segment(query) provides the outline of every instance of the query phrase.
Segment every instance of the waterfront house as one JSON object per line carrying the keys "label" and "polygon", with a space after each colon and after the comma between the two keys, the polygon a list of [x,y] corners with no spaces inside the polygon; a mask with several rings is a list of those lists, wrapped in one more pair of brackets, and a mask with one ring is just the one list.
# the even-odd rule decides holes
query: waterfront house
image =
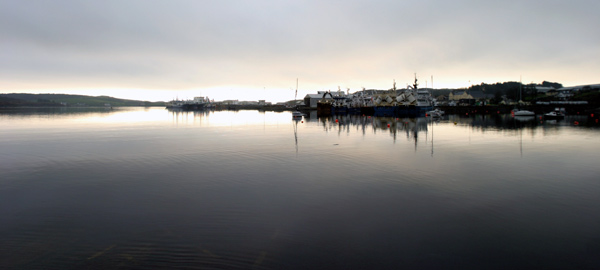
{"label": "waterfront house", "polygon": [[[309,107],[312,108],[317,108],[317,104],[323,97],[326,93],[329,93],[326,91],[318,91],[318,93],[316,94],[307,94],[304,99],[304,104]],[[327,100],[333,100],[332,95],[329,94],[325,96],[326,101]]]}
{"label": "waterfront house", "polygon": [[458,101],[462,99],[473,99],[473,97],[465,90],[453,90],[455,91],[451,91],[449,95],[449,100]]}
{"label": "waterfront house", "polygon": [[482,105],[487,104],[492,97],[493,99],[493,95],[480,91],[455,90],[449,94],[449,100],[457,102],[458,104],[467,105],[474,105],[478,103]]}

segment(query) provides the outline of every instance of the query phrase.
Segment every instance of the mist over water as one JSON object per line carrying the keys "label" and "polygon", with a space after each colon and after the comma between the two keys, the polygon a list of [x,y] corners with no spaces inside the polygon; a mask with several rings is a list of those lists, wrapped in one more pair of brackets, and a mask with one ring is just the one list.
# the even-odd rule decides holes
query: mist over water
{"label": "mist over water", "polygon": [[600,196],[597,162],[599,128],[573,125],[573,121],[585,122],[585,118],[569,117],[557,122],[513,118],[509,115],[479,116],[449,116],[434,122],[426,118],[384,118],[353,116],[319,118],[313,114],[294,122],[290,113],[246,111],[172,112],[159,108],[118,108],[114,109],[51,109],[0,111],[0,268],[9,269],[330,269],[498,269],[565,268],[596,269],[600,267]]}

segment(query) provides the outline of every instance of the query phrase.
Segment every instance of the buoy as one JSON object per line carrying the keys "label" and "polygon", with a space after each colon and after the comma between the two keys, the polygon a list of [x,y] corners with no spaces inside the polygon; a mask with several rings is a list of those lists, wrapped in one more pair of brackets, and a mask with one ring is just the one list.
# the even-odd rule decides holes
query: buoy
{"label": "buoy", "polygon": [[338,119],[335,120],[337,124],[338,120]]}
{"label": "buoy", "polygon": [[454,125],[457,125],[457,122],[454,122]]}
{"label": "buoy", "polygon": [[469,115],[469,113],[465,113],[465,115]]}
{"label": "buoy", "polygon": [[300,122],[303,123],[303,121]]}
{"label": "buoy", "polygon": [[497,111],[498,115],[500,112],[501,111]]}
{"label": "buoy", "polygon": [[390,124],[387,124],[388,129],[390,126]]}
{"label": "buoy", "polygon": [[574,124],[577,125],[580,123],[578,121],[574,121]]}
{"label": "buoy", "polygon": [[594,116],[593,112],[591,115],[592,119]]}

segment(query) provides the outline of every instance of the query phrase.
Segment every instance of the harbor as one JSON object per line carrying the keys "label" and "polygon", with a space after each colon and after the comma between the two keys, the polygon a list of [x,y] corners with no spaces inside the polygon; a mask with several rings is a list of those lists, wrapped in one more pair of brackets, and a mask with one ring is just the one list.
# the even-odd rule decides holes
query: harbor
{"label": "harbor", "polygon": [[[576,87],[567,87],[555,88],[532,84],[525,86],[526,90],[523,94],[523,84],[511,82],[500,84],[505,90],[496,89],[494,94],[482,92],[485,88],[483,83],[481,88],[471,87],[469,91],[463,89],[442,91],[420,87],[415,73],[414,82],[402,89],[398,89],[394,80],[392,89],[384,90],[368,90],[364,89],[351,93],[349,88],[344,93],[339,87],[337,91],[319,91],[315,94],[308,94],[301,100],[296,99],[275,104],[264,100],[254,101],[244,101],[232,100],[216,102],[205,97],[196,97],[192,100],[173,100],[167,105],[167,109],[188,111],[201,110],[250,110],[283,112],[288,111],[295,112],[296,116],[317,114],[318,116],[345,115],[359,115],[389,117],[413,117],[430,116],[439,117],[443,114],[464,115],[492,115],[511,114],[515,116],[535,116],[540,115],[548,119],[562,119],[566,115],[586,115],[594,120],[598,118],[598,112],[600,108],[600,85],[584,85]],[[516,88],[516,93],[511,100],[509,95]],[[296,95],[298,90],[298,81],[296,81]],[[447,97],[439,93],[448,93]]]}

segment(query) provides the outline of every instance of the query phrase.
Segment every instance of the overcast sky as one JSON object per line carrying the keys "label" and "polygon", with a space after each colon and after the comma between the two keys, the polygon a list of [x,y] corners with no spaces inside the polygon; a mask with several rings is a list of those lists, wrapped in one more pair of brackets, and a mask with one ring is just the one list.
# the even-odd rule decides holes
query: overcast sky
{"label": "overcast sky", "polygon": [[521,0],[487,1],[477,0],[447,1],[437,0],[301,1],[258,0],[252,1],[109,0],[95,1],[65,0],[42,1],[0,0],[0,92],[77,93],[149,100],[166,100],[204,95],[219,100],[229,99],[282,101],[292,99],[299,78],[299,97],[321,90],[332,90],[389,89],[395,79],[399,89],[411,83],[416,72],[421,86],[430,86],[433,75],[433,87],[466,87],[472,84],[518,81],[521,76],[524,83],[548,81],[559,82],[566,86],[600,83],[600,0]]}

